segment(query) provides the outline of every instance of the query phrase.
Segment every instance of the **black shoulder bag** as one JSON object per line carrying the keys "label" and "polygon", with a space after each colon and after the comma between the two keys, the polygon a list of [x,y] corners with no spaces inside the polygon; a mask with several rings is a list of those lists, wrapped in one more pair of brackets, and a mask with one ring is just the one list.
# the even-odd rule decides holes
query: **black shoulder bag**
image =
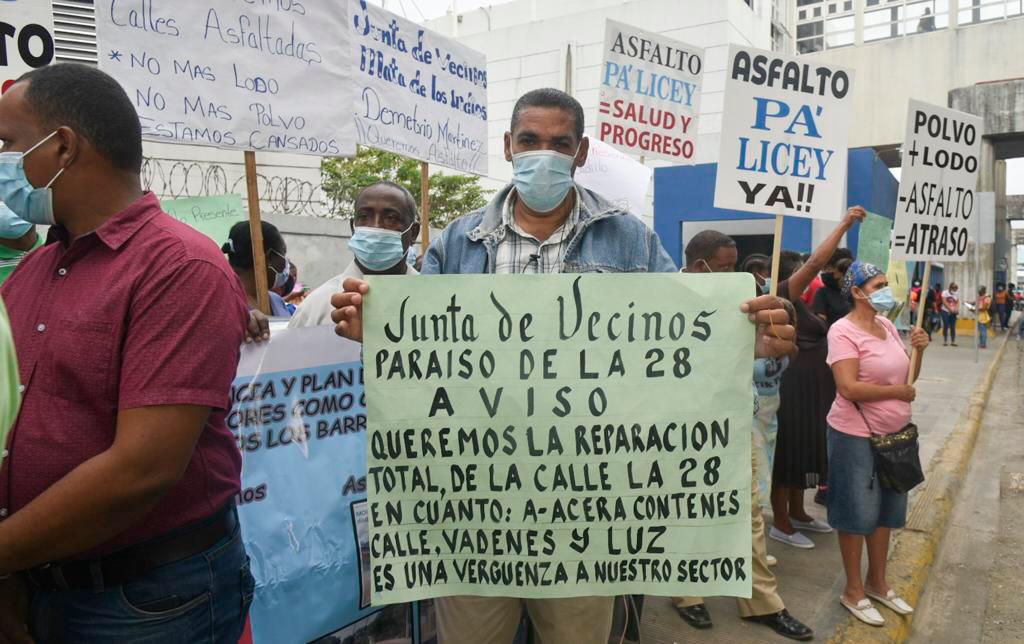
{"label": "black shoulder bag", "polygon": [[883,488],[892,489],[900,493],[906,493],[921,483],[925,478],[919,456],[918,429],[915,424],[909,423],[898,432],[891,434],[875,434],[858,404],[854,403],[869,430],[871,446],[874,456],[875,475]]}

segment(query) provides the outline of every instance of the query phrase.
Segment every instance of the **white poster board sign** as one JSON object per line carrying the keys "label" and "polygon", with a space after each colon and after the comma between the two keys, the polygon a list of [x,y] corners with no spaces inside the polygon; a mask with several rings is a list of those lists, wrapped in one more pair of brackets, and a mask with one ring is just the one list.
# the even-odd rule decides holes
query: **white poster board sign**
{"label": "white poster board sign", "polygon": [[607,19],[604,47],[604,59],[601,72],[597,131],[600,140],[624,152],[669,161],[675,164],[693,163],[695,153],[704,53],[702,48]]}
{"label": "white poster board sign", "polygon": [[612,202],[624,205],[631,214],[641,217],[644,213],[647,193],[652,179],[653,169],[638,162],[628,155],[592,137],[589,141],[589,151],[586,164],[577,169],[575,176],[576,183],[597,193]]}
{"label": "white poster board sign", "polygon": [[284,152],[322,156],[355,155],[355,134],[349,109],[352,99],[352,65],[345,3],[332,2],[265,2],[152,0],[130,3],[114,0],[97,0],[96,18],[100,67],[120,81],[138,110],[144,138],[156,141],[270,152]]}
{"label": "white poster board sign", "polygon": [[33,69],[52,63],[55,52],[53,15],[50,3],[39,0],[0,0],[0,90],[5,91],[21,75]]}
{"label": "white poster board sign", "polygon": [[853,71],[817,61],[731,45],[728,58],[721,141],[714,202],[715,207],[761,213],[840,221],[845,211],[848,134],[851,126]]}
{"label": "white poster board sign", "polygon": [[896,209],[892,259],[915,261],[966,261],[969,236],[978,228],[972,218],[978,210],[976,189],[983,124],[983,118],[915,100],[909,100],[906,134],[903,145],[899,195]]}
{"label": "white poster board sign", "polygon": [[482,175],[487,173],[487,72],[485,55],[363,0],[347,0],[352,17],[349,27],[352,44],[355,125],[359,143],[464,172]]}

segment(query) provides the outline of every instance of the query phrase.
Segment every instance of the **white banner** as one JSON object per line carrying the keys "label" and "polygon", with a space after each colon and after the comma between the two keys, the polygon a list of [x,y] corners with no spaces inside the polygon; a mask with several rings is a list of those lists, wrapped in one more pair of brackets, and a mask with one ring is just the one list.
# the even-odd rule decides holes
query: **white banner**
{"label": "white banner", "polygon": [[653,173],[653,169],[638,162],[626,154],[596,139],[590,139],[590,146],[586,164],[578,168],[574,178],[576,183],[597,193],[609,200],[620,205],[636,216],[643,216],[645,208],[646,197]]}
{"label": "white banner", "polygon": [[721,141],[714,202],[715,207],[761,213],[840,221],[845,211],[848,134],[851,126],[853,71],[807,59],[731,45],[728,58]]}
{"label": "white banner", "polygon": [[286,1],[262,2],[153,0],[131,3],[115,0],[100,0],[95,3],[100,66],[123,85],[139,113],[144,138],[154,141],[323,156],[355,154],[355,134],[349,107],[353,98],[351,49],[348,36],[346,4],[338,3]]}
{"label": "white banner", "polygon": [[899,260],[922,261],[926,260],[953,261],[966,261],[969,237],[977,230],[977,223],[970,220],[979,210],[976,189],[983,124],[981,117],[913,100],[909,100],[906,134],[903,145],[899,196],[896,209],[892,258]]}
{"label": "white banner", "polygon": [[50,3],[39,0],[0,0],[0,82],[0,90],[5,91],[19,77],[32,69],[44,66],[52,62],[55,52],[53,16]]}
{"label": "white banner", "polygon": [[623,151],[680,164],[693,162],[697,137],[697,125],[703,69],[704,50],[698,47],[607,19],[601,82],[598,121],[598,139]]}
{"label": "white banner", "polygon": [[486,57],[482,54],[406,19],[362,0],[348,0],[352,18],[350,26],[354,64],[355,122],[359,143],[460,171],[482,175],[487,174],[487,80]]}

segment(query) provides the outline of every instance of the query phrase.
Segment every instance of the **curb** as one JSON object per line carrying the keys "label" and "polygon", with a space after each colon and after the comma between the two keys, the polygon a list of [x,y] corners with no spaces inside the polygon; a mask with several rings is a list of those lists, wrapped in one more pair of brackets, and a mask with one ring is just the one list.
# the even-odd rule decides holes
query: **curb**
{"label": "curb", "polygon": [[[1011,334],[1007,333],[984,377],[972,393],[967,409],[942,447],[932,460],[925,485],[914,494],[909,508],[906,527],[898,532],[892,541],[887,569],[888,576],[895,591],[912,605],[916,604],[922,593],[966,473],[981,425],[981,421],[997,370],[1004,356]],[[910,636],[913,615],[902,618],[889,612],[884,627],[868,626],[850,615],[839,623],[829,640],[830,644],[873,642],[905,642]]]}

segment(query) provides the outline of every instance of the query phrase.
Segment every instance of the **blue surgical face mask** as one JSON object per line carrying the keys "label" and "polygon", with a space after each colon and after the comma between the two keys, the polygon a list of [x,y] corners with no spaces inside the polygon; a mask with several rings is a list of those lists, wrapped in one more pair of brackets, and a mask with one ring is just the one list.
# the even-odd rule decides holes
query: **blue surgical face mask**
{"label": "blue surgical face mask", "polygon": [[532,211],[539,213],[550,212],[559,206],[573,186],[572,170],[576,155],[572,156],[549,150],[541,150],[520,153],[512,155],[513,171],[512,181],[517,194]]}
{"label": "blue surgical face mask", "polygon": [[275,276],[274,281],[270,288],[273,289],[281,289],[287,284],[291,277],[290,273],[291,267],[289,260],[284,256],[284,266],[282,271],[278,272],[272,266],[268,266]]}
{"label": "blue surgical face mask", "polygon": [[31,223],[25,221],[19,217],[8,207],[4,204],[0,202],[0,238],[5,239],[19,239],[25,235],[33,227]]}
{"label": "blue surgical face mask", "polygon": [[402,239],[405,233],[412,228],[413,224],[403,232],[366,226],[356,227],[349,243],[349,247],[362,267],[371,271],[386,271],[405,259],[406,251]]}
{"label": "blue surgical face mask", "polygon": [[43,188],[36,188],[29,182],[24,170],[24,158],[55,135],[56,130],[25,152],[0,152],[0,198],[18,217],[32,224],[55,225],[52,201],[52,185],[66,168],[61,168]]}
{"label": "blue surgical face mask", "polygon": [[892,310],[897,304],[892,291],[890,287],[887,286],[874,292],[867,298],[872,307],[879,313],[885,314]]}
{"label": "blue surgical face mask", "polygon": [[771,277],[763,277],[763,283],[761,286],[761,292],[764,294],[769,294],[771,287]]}

